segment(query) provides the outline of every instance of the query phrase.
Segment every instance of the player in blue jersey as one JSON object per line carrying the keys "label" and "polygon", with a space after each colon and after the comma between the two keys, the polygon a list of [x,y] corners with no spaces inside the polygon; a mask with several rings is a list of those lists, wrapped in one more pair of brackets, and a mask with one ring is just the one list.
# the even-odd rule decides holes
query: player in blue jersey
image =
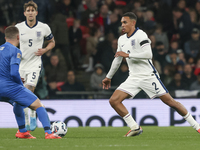
{"label": "player in blue jersey", "polygon": [[37,97],[37,96],[32,93],[31,91],[24,87],[19,74],[19,66],[22,56],[22,54],[20,50],[16,47],[19,43],[19,31],[16,27],[12,26],[8,26],[5,31],[5,35],[6,43],[0,46],[0,81],[1,85],[0,92],[0,101],[4,101],[9,103],[13,105],[13,109],[15,116],[19,129],[15,136],[18,138],[33,139],[35,138],[26,130],[25,125],[25,117],[23,109],[26,107],[28,107],[36,111],[45,131],[45,139],[55,139],[62,138],[52,133],[51,134],[50,126],[50,122],[48,118],[48,115],[43,105]]}
{"label": "player in blue jersey", "polygon": [[151,42],[146,33],[140,29],[135,27],[137,19],[136,15],[132,11],[124,14],[121,20],[122,26],[122,30],[126,33],[118,38],[118,46],[116,54],[106,78],[102,81],[103,85],[103,89],[107,89],[110,88],[112,78],[115,73],[119,67],[121,63],[123,58],[127,58],[126,59],[129,69],[129,76],[115,91],[111,97],[109,101],[111,105],[115,110],[124,120],[128,125],[130,127],[130,131],[124,136],[126,137],[135,136],[140,134],[143,132],[142,128],[138,125],[126,108],[122,103],[124,99],[128,98],[133,97],[142,90],[145,91],[148,96],[152,99],[158,96],[164,103],[173,108],[200,134],[200,126],[194,119],[184,106],[179,102],[174,100],[168,92],[160,79],[159,75],[152,62],[152,52],[150,44]]}

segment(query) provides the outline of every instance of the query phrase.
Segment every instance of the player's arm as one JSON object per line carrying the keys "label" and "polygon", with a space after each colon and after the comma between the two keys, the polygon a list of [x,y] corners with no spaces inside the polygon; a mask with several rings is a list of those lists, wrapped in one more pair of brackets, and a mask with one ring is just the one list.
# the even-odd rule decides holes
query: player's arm
{"label": "player's arm", "polygon": [[[123,57],[116,57],[116,55],[111,65],[111,67],[107,75],[106,74],[106,78],[112,79],[113,76],[116,72],[120,66],[123,59]],[[121,52],[122,50],[120,44],[120,42],[121,36],[118,40],[118,45],[117,52]]]}
{"label": "player's arm", "polygon": [[116,72],[120,66],[121,63],[123,59],[123,57],[115,57],[111,65],[111,67],[107,75],[106,76],[107,78],[112,79],[113,76]]}
{"label": "player's arm", "polygon": [[137,59],[152,59],[152,54],[151,47],[149,43],[145,43],[147,44],[141,45],[141,52],[139,53],[131,53],[129,54],[121,51],[117,52],[116,51],[115,57],[118,57],[119,56],[127,58],[127,57]]}
{"label": "player's arm", "polygon": [[121,56],[126,58],[127,57],[137,59],[152,59],[153,55],[152,54],[151,44],[150,46],[151,42],[146,33],[145,32],[141,32],[140,30],[140,35],[138,37],[137,42],[139,43],[137,43],[140,47],[140,52],[136,53],[132,53],[128,54],[123,52],[117,52],[115,55],[115,57]]}
{"label": "player's arm", "polygon": [[123,57],[115,57],[113,61],[110,69],[107,75],[106,76],[106,77],[103,81],[102,79],[103,89],[109,89],[111,86],[111,80],[113,76],[116,72],[120,66],[121,63],[123,59]]}
{"label": "player's arm", "polygon": [[[109,89],[111,86],[111,80],[113,76],[116,72],[120,66],[121,63],[123,59],[123,57],[115,57],[111,65],[111,67],[107,75],[106,76],[106,77],[103,81],[102,79],[103,89]],[[117,51],[121,51],[120,45],[120,41],[118,38],[118,46]]]}
{"label": "player's arm", "polygon": [[140,42],[141,52],[139,53],[131,53],[129,54],[129,58],[142,59],[152,59],[152,52],[149,40],[147,39],[145,40],[144,40]]}
{"label": "player's arm", "polygon": [[11,56],[10,69],[10,74],[12,78],[14,81],[15,82],[19,84],[23,85],[22,81],[20,77],[19,70],[19,65],[21,61],[21,52],[18,48],[15,52],[13,49]]}
{"label": "player's arm", "polygon": [[55,43],[54,36],[52,39],[48,40],[48,43],[46,47],[44,48],[39,48],[37,52],[35,52],[35,55],[40,56],[42,55],[48,51],[54,48],[55,47]]}
{"label": "player's arm", "polygon": [[19,84],[23,85],[22,81],[20,77],[19,70],[19,64],[12,64],[10,67],[10,74],[15,82]]}

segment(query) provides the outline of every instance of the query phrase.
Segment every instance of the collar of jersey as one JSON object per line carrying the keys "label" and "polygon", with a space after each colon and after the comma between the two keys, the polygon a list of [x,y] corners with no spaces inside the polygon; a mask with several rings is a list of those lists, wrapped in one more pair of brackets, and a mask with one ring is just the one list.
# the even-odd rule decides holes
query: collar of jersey
{"label": "collar of jersey", "polygon": [[137,27],[130,37],[127,36],[127,38],[129,38],[134,35],[139,28]]}
{"label": "collar of jersey", "polygon": [[34,28],[38,23],[37,19],[36,22],[34,26],[32,27],[30,27],[27,23],[27,21],[25,21],[25,24],[30,28]]}
{"label": "collar of jersey", "polygon": [[7,44],[12,45],[12,44],[8,42],[4,43]]}

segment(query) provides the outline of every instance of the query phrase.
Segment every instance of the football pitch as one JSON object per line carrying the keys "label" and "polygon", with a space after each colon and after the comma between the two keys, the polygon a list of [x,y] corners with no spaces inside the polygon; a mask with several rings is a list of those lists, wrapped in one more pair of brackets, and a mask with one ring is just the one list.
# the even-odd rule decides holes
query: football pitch
{"label": "football pitch", "polygon": [[130,129],[127,127],[86,127],[68,128],[67,134],[61,139],[47,139],[49,140],[44,139],[44,132],[42,128],[38,128],[34,131],[30,133],[38,139],[16,139],[15,136],[17,129],[9,128],[0,128],[0,150],[200,150],[200,135],[191,127],[163,127],[147,126],[143,126],[143,134],[133,137],[122,137]]}

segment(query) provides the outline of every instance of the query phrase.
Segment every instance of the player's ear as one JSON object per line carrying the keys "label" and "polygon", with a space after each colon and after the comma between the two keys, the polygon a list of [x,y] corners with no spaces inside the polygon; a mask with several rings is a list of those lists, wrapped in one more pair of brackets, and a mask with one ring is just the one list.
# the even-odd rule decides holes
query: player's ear
{"label": "player's ear", "polygon": [[132,22],[133,26],[137,25],[136,24],[136,21],[134,19]]}
{"label": "player's ear", "polygon": [[38,11],[36,11],[36,17],[38,15]]}
{"label": "player's ear", "polygon": [[17,40],[19,40],[19,34],[17,34]]}
{"label": "player's ear", "polygon": [[25,12],[24,11],[24,16],[26,16]]}

